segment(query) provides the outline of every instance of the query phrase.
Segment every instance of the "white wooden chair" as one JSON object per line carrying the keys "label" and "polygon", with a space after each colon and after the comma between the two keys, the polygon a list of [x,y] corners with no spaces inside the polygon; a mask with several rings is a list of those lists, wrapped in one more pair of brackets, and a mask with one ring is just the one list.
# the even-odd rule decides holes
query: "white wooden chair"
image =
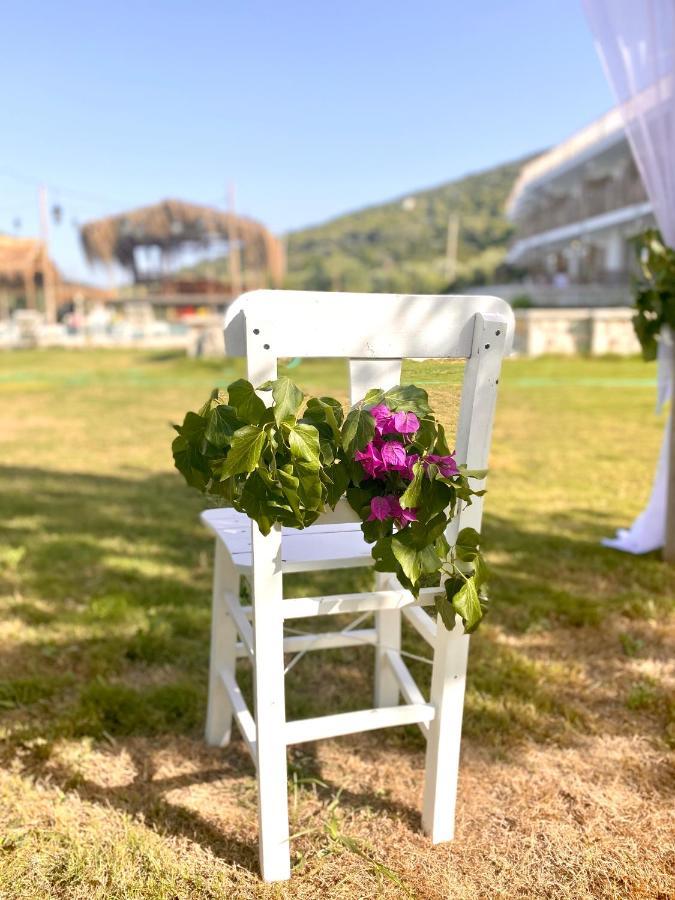
{"label": "white wooden chair", "polygon": [[[468,645],[460,620],[451,632],[424,611],[438,589],[423,590],[417,601],[389,575],[378,575],[374,592],[283,599],[283,573],[372,565],[371,546],[364,541],[357,518],[343,500],[335,510],[304,531],[277,528],[265,538],[247,517],[229,509],[207,510],[201,517],[216,537],[209,689],[206,738],[211,745],[224,746],[229,742],[233,717],[257,767],[261,874],[267,882],[290,878],[286,747],[291,744],[389,726],[417,723],[427,738],[422,824],[434,843],[452,839]],[[513,333],[513,313],[506,302],[491,297],[409,296],[281,291],[257,291],[242,296],[228,311],[225,332],[226,354],[247,357],[248,379],[256,386],[276,376],[279,357],[349,357],[351,401],[356,402],[372,387],[388,388],[399,383],[402,358],[467,359],[456,440],[457,460],[473,468],[486,468],[501,363]],[[285,720],[284,653],[365,644],[373,644],[376,656],[374,708],[294,721]],[[401,614],[433,648],[431,695],[427,703],[411,676],[400,652]],[[375,614],[375,628],[355,628],[313,636],[284,636],[284,620],[346,612],[360,614],[371,611]],[[239,655],[251,657],[254,671],[254,715],[249,711],[235,678],[235,662]],[[447,539],[452,543],[460,526],[480,529],[482,503],[479,498],[454,521]],[[240,605],[239,587],[242,574],[250,582],[252,607]]]}

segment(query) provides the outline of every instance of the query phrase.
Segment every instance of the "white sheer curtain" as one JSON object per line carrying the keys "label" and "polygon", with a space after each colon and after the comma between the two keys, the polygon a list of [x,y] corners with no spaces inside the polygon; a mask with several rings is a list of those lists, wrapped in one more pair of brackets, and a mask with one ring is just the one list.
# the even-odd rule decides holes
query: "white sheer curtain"
{"label": "white sheer curtain", "polygon": [[[598,52],[623,115],[627,137],[665,242],[675,248],[675,96],[673,81],[675,74],[675,0],[583,0]],[[629,529],[620,529],[615,538],[604,541],[606,545],[634,553],[648,552],[664,545],[666,515],[670,425],[667,423],[651,496],[647,506]],[[673,355],[670,335],[664,335],[659,350],[659,404],[671,394]]]}

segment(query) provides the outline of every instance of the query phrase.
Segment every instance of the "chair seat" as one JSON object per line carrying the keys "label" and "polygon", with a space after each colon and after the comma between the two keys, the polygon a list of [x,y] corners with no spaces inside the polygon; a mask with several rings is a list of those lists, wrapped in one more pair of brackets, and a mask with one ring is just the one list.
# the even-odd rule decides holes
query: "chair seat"
{"label": "chair seat", "polygon": [[[325,569],[348,568],[372,565],[374,561],[371,554],[372,546],[365,541],[359,522],[348,522],[341,524],[316,524],[301,530],[286,527],[282,528],[282,571],[286,573]],[[252,564],[251,541],[251,521],[246,515],[230,508],[208,509],[201,513],[201,520],[224,545],[238,569],[250,569]]]}

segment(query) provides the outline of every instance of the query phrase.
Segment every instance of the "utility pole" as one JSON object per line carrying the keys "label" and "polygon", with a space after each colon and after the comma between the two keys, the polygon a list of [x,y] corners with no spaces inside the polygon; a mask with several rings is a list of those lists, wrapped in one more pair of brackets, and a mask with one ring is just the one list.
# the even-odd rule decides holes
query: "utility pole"
{"label": "utility pole", "polygon": [[445,274],[450,285],[456,280],[457,274],[457,264],[459,229],[459,214],[451,212],[448,219],[446,245],[445,268]]}
{"label": "utility pole", "polygon": [[229,214],[228,221],[229,265],[231,284],[231,289],[234,300],[240,295],[242,291],[241,258],[236,225],[235,198],[235,186],[234,182],[229,182],[227,195],[228,199],[228,210]]}
{"label": "utility pole", "polygon": [[56,322],[56,308],[55,287],[51,269],[51,263],[49,255],[49,226],[47,189],[45,185],[40,185],[38,192],[40,231],[43,248],[44,259],[43,264],[43,291],[46,321],[50,324]]}

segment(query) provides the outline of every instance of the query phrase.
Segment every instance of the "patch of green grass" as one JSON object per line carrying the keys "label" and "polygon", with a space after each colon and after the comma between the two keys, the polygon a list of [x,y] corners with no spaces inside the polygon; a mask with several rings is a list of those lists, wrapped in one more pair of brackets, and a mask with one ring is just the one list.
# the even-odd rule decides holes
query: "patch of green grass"
{"label": "patch of green grass", "polygon": [[202,720],[205,695],[204,687],[186,683],[177,683],[148,687],[143,690],[121,684],[115,684],[98,681],[85,687],[80,694],[79,701],[72,715],[73,731],[75,735],[89,735],[99,738],[106,735],[123,736],[135,734],[148,735],[163,733],[183,733],[192,731]]}
{"label": "patch of green grass", "polygon": [[[209,642],[211,542],[196,518],[204,499],[185,487],[171,465],[169,423],[200,403],[212,385],[225,384],[241,373],[241,361],[195,361],[171,354],[49,351],[0,356],[2,427],[0,601],[11,623],[8,662],[16,678],[68,669],[83,683],[115,679],[115,687],[91,686],[70,712],[87,715],[99,730],[147,728],[142,710],[155,696],[152,676],[136,684],[139,668],[179,683],[187,672],[202,689]],[[662,424],[652,413],[652,368],[636,360],[538,359],[506,362],[498,411],[484,534],[492,576],[490,623],[515,634],[561,626],[600,627],[608,614],[645,619],[665,616],[672,608],[674,576],[654,554],[636,558],[601,548],[599,538],[631,520],[647,495]],[[544,721],[575,718],[571,712],[559,709],[544,685],[552,679],[551,669],[534,667],[519,651],[492,644],[486,632],[474,642],[467,720],[470,731],[496,717],[500,739],[523,730],[544,735]],[[289,712],[313,715],[327,699],[338,711],[361,706],[371,667],[369,651],[356,648],[303,659],[289,685]],[[457,414],[461,366],[431,361],[405,363],[403,379],[424,383],[443,418],[452,426]],[[369,587],[372,575],[367,569],[288,577],[286,593],[325,593]],[[344,362],[302,360],[292,375],[308,391],[331,392],[346,400],[347,374]],[[126,712],[119,723],[113,722],[116,697]],[[635,447],[630,473],[626,478],[626,449]],[[159,714],[150,728],[157,730],[172,719]],[[181,722],[180,728],[196,726],[202,712]],[[412,653],[426,649],[411,638]],[[313,684],[326,683],[319,699]],[[590,379],[605,387],[584,387]]]}
{"label": "patch of green grass", "polygon": [[[60,739],[76,742],[85,757],[93,741],[130,741],[176,734],[200,739],[204,721],[209,642],[212,541],[197,519],[205,500],[187,488],[172,468],[170,423],[200,404],[212,386],[227,384],[243,372],[241,362],[191,360],[170,354],[48,351],[0,355],[0,724],[5,762],[48,765]],[[544,359],[507,361],[501,384],[483,539],[492,576],[490,610],[486,624],[472,640],[463,734],[494,751],[510,753],[523,740],[558,743],[588,729],[582,650],[566,660],[531,648],[564,629],[612,643],[618,660],[643,659],[651,642],[632,636],[631,620],[640,621],[640,633],[666,620],[673,608],[675,573],[654,554],[636,558],[603,548],[599,539],[631,521],[647,498],[664,422],[653,414],[653,368],[635,359]],[[27,896],[175,897],[231,895],[227,883],[210,893],[211,857],[203,873],[176,868],[158,834],[124,818],[116,833],[92,833],[94,816],[83,835],[72,823],[57,821],[49,834],[13,825],[4,836],[0,892],[6,891],[15,864]],[[347,648],[306,655],[287,676],[287,713],[294,718],[366,707],[372,702],[373,648]],[[457,414],[461,366],[430,361],[406,363],[402,380],[424,384],[442,418],[452,426]],[[633,677],[623,696],[630,714],[657,724],[666,741],[675,740],[674,707],[661,684]],[[308,595],[368,589],[373,572],[361,569],[288,576],[286,595]],[[347,396],[346,366],[331,360],[303,361],[290,374],[308,391]],[[388,747],[420,754],[424,738],[415,727],[387,732]],[[344,626],[349,618],[297,622],[306,631]],[[168,807],[137,806],[161,832]],[[429,657],[429,648],[406,628],[404,650]],[[430,667],[411,658],[409,668],[428,691]],[[251,669],[241,664],[241,684],[250,701]],[[63,779],[66,789],[80,790],[77,773]],[[252,861],[255,849],[243,847],[236,858]],[[184,810],[185,828],[197,827]]]}

